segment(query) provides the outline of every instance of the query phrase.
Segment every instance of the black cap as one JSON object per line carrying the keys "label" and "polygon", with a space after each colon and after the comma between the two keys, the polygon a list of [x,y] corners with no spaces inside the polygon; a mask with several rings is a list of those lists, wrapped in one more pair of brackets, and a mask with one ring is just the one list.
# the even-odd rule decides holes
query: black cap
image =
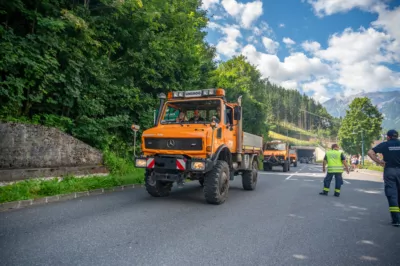
{"label": "black cap", "polygon": [[398,138],[398,132],[396,130],[392,129],[393,130],[390,130],[387,132],[387,136],[393,138]]}

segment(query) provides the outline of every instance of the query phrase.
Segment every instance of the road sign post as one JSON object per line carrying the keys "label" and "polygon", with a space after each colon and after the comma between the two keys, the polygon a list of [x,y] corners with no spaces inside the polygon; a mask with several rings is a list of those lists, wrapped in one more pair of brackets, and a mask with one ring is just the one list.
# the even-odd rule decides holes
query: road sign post
{"label": "road sign post", "polygon": [[138,125],[132,125],[131,128],[133,130],[134,134],[134,158],[136,158],[136,142],[137,132],[140,128],[140,126]]}

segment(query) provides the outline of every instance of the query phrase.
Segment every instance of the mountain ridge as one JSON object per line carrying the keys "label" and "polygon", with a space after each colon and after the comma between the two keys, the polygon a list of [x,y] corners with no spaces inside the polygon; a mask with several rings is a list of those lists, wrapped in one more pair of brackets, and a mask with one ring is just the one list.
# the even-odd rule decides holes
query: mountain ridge
{"label": "mountain ridge", "polygon": [[384,120],[381,126],[385,129],[395,128],[400,129],[400,91],[388,91],[384,92],[375,92],[363,93],[363,92],[347,97],[342,97],[332,98],[326,101],[322,104],[331,115],[335,117],[344,117],[348,108],[349,104],[356,98],[363,97],[368,97],[371,101],[373,105],[377,106],[378,110],[383,114]]}

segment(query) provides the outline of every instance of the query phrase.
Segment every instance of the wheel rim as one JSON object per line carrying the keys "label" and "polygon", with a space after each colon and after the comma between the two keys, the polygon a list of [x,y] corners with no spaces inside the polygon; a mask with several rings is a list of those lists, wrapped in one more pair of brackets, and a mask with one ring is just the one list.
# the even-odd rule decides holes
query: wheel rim
{"label": "wheel rim", "polygon": [[255,184],[257,182],[258,176],[257,164],[253,164],[253,168],[252,183]]}
{"label": "wheel rim", "polygon": [[154,177],[155,175],[154,171],[153,170],[149,176],[148,180],[148,184],[151,186],[154,186],[156,183],[156,181]]}
{"label": "wheel rim", "polygon": [[221,195],[225,195],[227,191],[228,182],[228,177],[226,173],[224,172],[222,172],[221,177],[219,189],[220,189],[220,193]]}

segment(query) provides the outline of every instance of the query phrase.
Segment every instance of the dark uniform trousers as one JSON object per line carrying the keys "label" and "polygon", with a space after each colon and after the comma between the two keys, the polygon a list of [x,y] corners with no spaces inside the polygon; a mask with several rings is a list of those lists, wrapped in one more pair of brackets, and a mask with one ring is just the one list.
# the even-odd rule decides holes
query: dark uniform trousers
{"label": "dark uniform trousers", "polygon": [[394,221],[400,221],[400,208],[399,210],[400,202],[400,195],[399,197],[400,189],[400,167],[398,168],[385,168],[384,171],[385,194],[388,200],[389,206],[389,210]]}
{"label": "dark uniform trousers", "polygon": [[341,185],[342,187],[343,183],[342,173],[327,173],[327,174],[324,180],[324,191],[329,192],[330,185],[333,178],[334,176],[335,178],[335,191],[336,193],[340,193]]}

